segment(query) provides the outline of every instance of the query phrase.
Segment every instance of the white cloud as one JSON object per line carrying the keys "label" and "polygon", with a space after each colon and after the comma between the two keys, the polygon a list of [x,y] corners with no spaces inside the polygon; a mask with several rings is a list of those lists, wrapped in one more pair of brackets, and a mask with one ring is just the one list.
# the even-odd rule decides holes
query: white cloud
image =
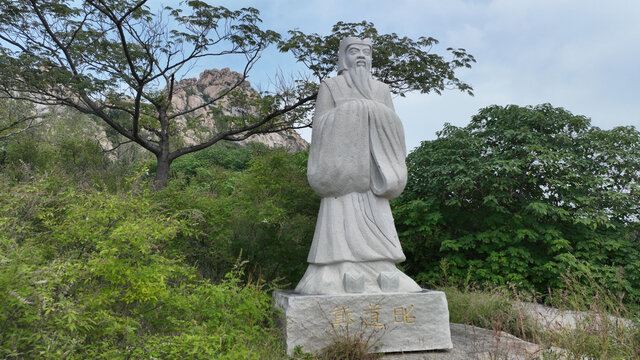
{"label": "white cloud", "polygon": [[[446,121],[463,127],[480,108],[494,104],[534,105],[546,102],[592,118],[593,124],[605,128],[621,125],[634,125],[640,127],[640,65],[640,1],[634,0],[462,0],[399,0],[393,1],[371,0],[311,0],[303,2],[288,0],[224,0],[222,4],[231,8],[253,6],[261,11],[264,26],[282,32],[295,27],[306,33],[313,32],[327,34],[336,22],[372,21],[381,32],[394,32],[412,37],[432,36],[441,41],[433,50],[440,54],[449,46],[466,48],[478,61],[472,69],[461,72],[459,77],[474,86],[475,98],[453,91],[444,92],[442,96],[413,94],[393,100],[405,124],[408,148],[412,149],[425,139],[432,139]],[[252,82],[263,82],[277,69],[296,72],[300,69],[289,55],[282,55],[271,49],[264,57],[252,76]]]}

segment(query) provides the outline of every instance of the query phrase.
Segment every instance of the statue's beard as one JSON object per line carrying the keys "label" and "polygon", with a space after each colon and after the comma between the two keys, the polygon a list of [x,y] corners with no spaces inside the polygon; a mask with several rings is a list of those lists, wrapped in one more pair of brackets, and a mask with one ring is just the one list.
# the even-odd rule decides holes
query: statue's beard
{"label": "statue's beard", "polygon": [[371,74],[369,70],[365,67],[361,66],[354,66],[348,69],[349,74],[356,88],[365,98],[369,99],[373,99],[372,92],[371,78]]}

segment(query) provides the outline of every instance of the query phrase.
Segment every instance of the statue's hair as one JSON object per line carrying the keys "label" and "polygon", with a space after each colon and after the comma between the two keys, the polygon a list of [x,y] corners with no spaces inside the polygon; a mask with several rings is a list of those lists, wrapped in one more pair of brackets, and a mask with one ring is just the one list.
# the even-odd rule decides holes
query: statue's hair
{"label": "statue's hair", "polygon": [[346,37],[340,41],[338,55],[338,74],[340,74],[347,69],[346,62],[346,53],[347,49],[350,45],[357,44],[368,45],[372,50],[372,43],[370,39],[360,39],[352,37]]}

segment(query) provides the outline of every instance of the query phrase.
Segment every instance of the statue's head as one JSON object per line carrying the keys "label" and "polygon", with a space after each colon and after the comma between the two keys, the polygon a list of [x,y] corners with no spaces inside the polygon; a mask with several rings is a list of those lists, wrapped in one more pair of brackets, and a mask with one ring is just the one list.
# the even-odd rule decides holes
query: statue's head
{"label": "statue's head", "polygon": [[372,44],[370,39],[360,39],[352,37],[347,37],[342,39],[339,46],[338,59],[338,75],[352,67],[363,66],[370,72],[371,71],[372,53]]}

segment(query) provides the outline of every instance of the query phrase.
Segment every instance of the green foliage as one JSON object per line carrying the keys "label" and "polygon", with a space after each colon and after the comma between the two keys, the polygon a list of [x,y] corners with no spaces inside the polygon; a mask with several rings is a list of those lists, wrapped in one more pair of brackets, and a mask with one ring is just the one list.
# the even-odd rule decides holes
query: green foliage
{"label": "green foliage", "polygon": [[632,127],[622,127],[606,130],[591,127],[586,117],[573,115],[566,110],[546,104],[534,107],[494,106],[482,109],[464,129],[446,125],[437,140],[425,142],[408,156],[409,182],[404,194],[394,205],[398,228],[408,260],[406,269],[425,283],[437,283],[440,275],[439,262],[444,259],[450,276],[482,283],[503,284],[510,283],[522,289],[536,289],[541,292],[563,286],[560,275],[571,269],[587,269],[597,281],[614,290],[627,293],[629,301],[640,301],[640,257],[637,216],[640,212],[640,133]]}
{"label": "green foliage", "polygon": [[174,183],[157,195],[159,202],[165,204],[167,211],[195,220],[191,234],[177,238],[174,245],[208,277],[215,279],[225,272],[235,258],[241,254],[252,265],[251,276],[268,280],[282,279],[290,285],[298,281],[306,268],[306,258],[313,234],[319,203],[319,199],[306,182],[306,168],[307,152],[290,153],[283,149],[267,149],[261,145],[251,148],[237,149],[227,155],[243,159],[250,154],[246,171],[236,171],[225,169],[216,164],[214,151],[207,150],[204,154],[211,154],[211,163],[189,156],[184,159],[193,160],[177,167],[186,173],[176,173]]}
{"label": "green foliage", "polygon": [[[205,130],[201,143],[194,147],[181,144],[180,140],[186,131],[193,131],[193,114],[199,107],[176,110],[171,106],[171,101],[179,90],[176,81],[190,65],[204,58],[237,55],[234,62],[245,61],[239,67],[245,69],[229,86],[204,105],[213,105],[244,83],[248,72],[268,45],[280,40],[279,34],[261,28],[259,12],[252,8],[233,10],[199,1],[186,1],[178,8],[151,9],[144,1],[136,3],[120,0],[78,3],[70,0],[50,0],[34,2],[20,0],[0,3],[0,29],[4,35],[0,40],[0,77],[3,89],[3,98],[26,100],[45,105],[63,105],[95,116],[128,140],[135,143],[156,156],[162,170],[156,172],[159,187],[165,187],[171,161],[185,154],[205,148],[220,140],[230,140],[235,134],[251,132],[254,124],[245,122],[232,130],[208,134]],[[0,138],[5,129],[0,122]],[[181,125],[186,118],[187,126]]]}
{"label": "green foliage", "polygon": [[306,164],[308,153],[302,152],[291,154],[283,150],[272,150],[263,156],[255,157],[247,171],[236,183],[232,196],[233,224],[232,248],[236,254],[242,251],[250,262],[259,268],[261,276],[269,280],[282,277],[293,286],[302,276],[307,266],[306,259],[313,235],[320,200],[308,184],[306,177]]}
{"label": "green foliage", "polygon": [[215,284],[203,279],[171,245],[174,239],[192,232],[191,219],[165,212],[161,207],[152,205],[153,196],[146,191],[110,193],[69,185],[69,179],[62,172],[48,176],[36,176],[32,182],[13,184],[4,176],[0,177],[0,319],[0,357],[4,358],[143,359],[155,358],[172,359],[261,359],[279,356],[278,344],[270,325],[272,314],[269,297],[260,283],[244,283],[241,263]]}
{"label": "green foliage", "polygon": [[58,159],[62,160],[61,163],[66,171],[71,172],[77,172],[82,173],[87,172],[92,169],[99,169],[102,167],[107,167],[109,164],[107,160],[102,153],[102,149],[96,141],[88,139],[78,141],[74,139],[63,139],[59,145]]}
{"label": "green foliage", "polygon": [[[250,8],[232,11],[220,6],[216,7],[199,1],[188,1],[180,9],[165,8],[167,14],[177,25],[175,29],[165,29],[156,23],[156,17],[148,6],[117,0],[110,0],[96,4],[92,3],[81,6],[71,1],[44,1],[37,4],[24,1],[2,2],[0,20],[8,36],[3,39],[2,50],[3,70],[15,74],[22,74],[21,78],[6,82],[13,88],[24,87],[34,89],[48,97],[59,95],[63,101],[73,101],[51,87],[64,83],[66,91],[81,95],[109,94],[112,98],[132,98],[125,90],[119,89],[118,85],[133,88],[137,85],[152,86],[162,70],[149,66],[150,62],[167,66],[166,70],[174,70],[175,65],[192,57],[176,59],[174,51],[186,45],[194,46],[192,56],[207,56],[208,51],[223,50],[220,41],[224,39],[227,53],[252,54],[261,50],[265,45],[278,39],[278,35],[271,31],[265,31],[259,28],[260,18],[257,10]],[[53,49],[63,49],[66,56],[61,58]],[[43,85],[32,82],[46,80]],[[134,104],[130,104],[129,110],[134,109]],[[153,29],[157,32],[145,33]],[[113,26],[105,31],[107,25]]]}
{"label": "green foliage", "polygon": [[42,144],[38,137],[34,137],[20,136],[20,137],[8,143],[5,148],[5,164],[27,164],[32,167],[38,169],[45,169],[50,168],[52,156],[53,156],[53,149],[45,144]]}
{"label": "green foliage", "polygon": [[371,39],[374,47],[372,63],[372,70],[373,76],[390,85],[391,91],[402,96],[407,92],[417,90],[423,93],[435,92],[439,94],[446,88],[453,87],[473,95],[471,86],[459,80],[455,75],[455,70],[461,67],[470,68],[475,59],[463,49],[456,49],[448,48],[452,58],[449,62],[441,55],[431,53],[431,47],[439,42],[431,37],[419,37],[416,41],[406,37],[401,37],[394,33],[390,34],[379,34],[372,23],[364,21],[359,23],[349,23],[339,22],[333,26],[331,35],[323,36],[314,33],[308,35],[298,30],[289,31],[290,38],[279,42],[278,46],[281,52],[291,51],[298,61],[308,67],[319,80],[325,79],[333,72],[337,70],[338,56],[337,51],[340,40],[347,36]]}
{"label": "green foliage", "polygon": [[265,146],[259,143],[251,143],[247,146],[242,146],[231,143],[221,143],[195,153],[186,155],[176,160],[172,165],[172,170],[175,175],[190,178],[196,175],[198,170],[210,167],[214,165],[230,170],[236,171],[245,170],[249,165],[249,161],[252,153],[256,153],[264,150]]}
{"label": "green foliage", "polygon": [[[118,0],[79,3],[71,0],[0,1],[0,30],[5,36],[0,37],[0,84],[4,91],[2,97],[70,107],[101,120],[128,141],[135,143],[154,155],[157,161],[156,186],[162,190],[167,184],[172,162],[183,155],[202,150],[222,140],[240,141],[254,134],[269,133],[309,126],[319,84],[335,67],[338,39],[346,35],[370,36],[378,47],[374,58],[375,76],[390,84],[396,95],[416,90],[439,93],[449,86],[471,94],[472,87],[456,78],[455,69],[470,66],[476,60],[463,49],[449,49],[451,60],[429,52],[436,39],[423,37],[414,40],[394,34],[379,34],[372,23],[337,23],[328,37],[291,30],[290,39],[283,41],[277,32],[261,29],[259,11],[251,7],[233,10],[199,1],[186,1],[176,8],[165,6],[159,12],[142,2]],[[229,55],[235,64],[242,58],[241,73],[216,94],[203,96],[203,103],[176,110],[172,103],[182,89],[176,82],[195,62]],[[259,94],[248,89],[247,75],[265,48],[275,42],[283,52],[290,51],[316,75],[314,81],[305,73],[288,83],[280,78],[272,91]],[[214,127],[204,126],[203,109],[215,123]],[[187,144],[182,140],[187,133],[198,139],[196,144]],[[193,88],[186,87],[185,95],[194,95]],[[0,122],[0,138],[4,129]]]}
{"label": "green foliage", "polygon": [[130,187],[126,180],[126,173],[140,166],[139,163],[144,161],[144,157],[137,153],[123,147],[114,152],[104,152],[98,140],[103,128],[92,119],[74,111],[61,109],[56,114],[56,121],[51,121],[31,130],[27,133],[16,134],[5,140],[0,147],[0,169],[16,181],[22,181],[27,179],[35,173],[40,174],[48,172],[62,172],[72,177],[74,181],[98,188],[108,188],[112,190]]}

